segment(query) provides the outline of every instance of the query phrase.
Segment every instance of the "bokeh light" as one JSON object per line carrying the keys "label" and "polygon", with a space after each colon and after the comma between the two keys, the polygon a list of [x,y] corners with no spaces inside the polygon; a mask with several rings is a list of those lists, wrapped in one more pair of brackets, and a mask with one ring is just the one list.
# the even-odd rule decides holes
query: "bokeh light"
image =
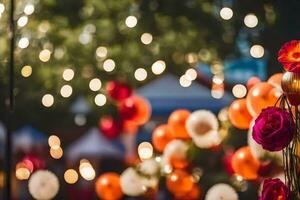
{"label": "bokeh light", "polygon": [[255,58],[262,58],[264,55],[264,50],[263,46],[259,45],[253,45],[250,49],[250,55]]}
{"label": "bokeh light", "polygon": [[46,107],[51,107],[54,103],[54,99],[53,95],[49,94],[45,94],[42,99],[42,104]]}
{"label": "bokeh light", "polygon": [[23,37],[19,40],[18,45],[18,47],[22,49],[24,49],[28,47],[29,45],[29,39],[27,37]]}
{"label": "bokeh light", "polygon": [[110,59],[106,59],[108,60],[105,60],[103,64],[103,68],[106,72],[110,72],[114,70],[115,68],[115,64],[114,60]]}
{"label": "bokeh light", "polygon": [[147,71],[143,68],[139,68],[135,70],[134,75],[135,79],[139,81],[144,81],[147,77]]}
{"label": "bokeh light", "polygon": [[54,135],[51,135],[48,139],[48,145],[51,147],[55,148],[60,146],[61,144],[61,142],[58,136]]}
{"label": "bokeh light", "polygon": [[25,167],[17,167],[15,173],[16,178],[19,180],[27,180],[30,176],[31,172],[30,174],[30,170]]}
{"label": "bokeh light", "polygon": [[78,173],[73,169],[69,169],[65,171],[64,176],[64,180],[67,182],[65,183],[71,184],[75,184],[78,180]]}
{"label": "bokeh light", "polygon": [[223,7],[220,11],[220,15],[222,19],[227,20],[231,19],[233,16],[233,12],[231,8],[227,7]]}
{"label": "bokeh light", "polygon": [[63,76],[62,74],[64,80],[67,81],[69,81],[73,79],[74,77],[74,70],[67,68],[69,69],[65,69],[63,72]]}
{"label": "bokeh light", "polygon": [[73,91],[72,87],[69,85],[65,85],[61,87],[60,94],[63,96],[61,97],[67,98],[71,96]]}
{"label": "bokeh light", "polygon": [[24,12],[26,15],[30,15],[33,14],[33,13],[35,9],[34,5],[32,4],[27,4],[24,8]]}
{"label": "bokeh light", "polygon": [[50,149],[50,153],[51,157],[55,159],[59,159],[63,156],[63,152],[62,148],[58,146],[59,147],[55,146],[52,146]]}
{"label": "bokeh light", "polygon": [[179,78],[179,82],[182,87],[188,87],[192,84],[191,80],[190,80],[184,75],[183,75]]}
{"label": "bokeh light", "polygon": [[92,165],[91,165],[89,161],[85,160],[82,163],[82,161],[80,162],[79,171],[81,176],[86,180],[90,181],[94,179],[96,174],[94,169]]}
{"label": "bokeh light", "polygon": [[151,67],[151,69],[153,73],[153,74],[157,75],[161,74],[165,71],[166,67],[166,63],[162,60],[157,60],[159,61],[154,62]]}
{"label": "bokeh light", "polygon": [[252,28],[256,27],[258,23],[258,19],[257,16],[251,13],[249,14],[247,14],[244,19],[244,23],[247,27]]}
{"label": "bokeh light", "polygon": [[46,62],[50,60],[51,55],[51,51],[47,49],[43,49],[45,50],[40,51],[39,55],[39,59],[43,62]]}
{"label": "bokeh light", "polygon": [[31,76],[32,72],[32,67],[28,65],[24,66],[23,66],[21,70],[21,74],[23,77],[27,77]]}
{"label": "bokeh light", "polygon": [[96,78],[92,79],[89,83],[89,88],[93,91],[99,91],[101,89],[102,83],[100,79]]}
{"label": "bokeh light", "polygon": [[104,58],[106,57],[108,52],[107,48],[103,46],[99,46],[96,50],[96,53],[97,57]]}
{"label": "bokeh light", "polygon": [[26,16],[22,16],[18,19],[17,24],[19,27],[23,27],[26,26],[27,22],[28,24],[28,17]]}
{"label": "bokeh light", "polygon": [[0,14],[1,14],[5,11],[5,7],[3,3],[0,3]]}
{"label": "bokeh light", "polygon": [[195,80],[197,77],[197,71],[193,68],[188,69],[185,73],[185,78],[191,81]]}
{"label": "bokeh light", "polygon": [[98,106],[102,106],[106,104],[107,99],[105,95],[101,94],[97,94],[94,100],[96,105]]}
{"label": "bokeh light", "polygon": [[153,154],[153,147],[151,143],[147,142],[143,142],[139,144],[138,149],[138,154],[141,160],[149,159],[152,158]]}
{"label": "bokeh light", "polygon": [[150,44],[152,42],[153,38],[152,34],[148,33],[143,33],[141,37],[141,42],[146,45]]}
{"label": "bokeh light", "polygon": [[137,24],[137,18],[134,16],[128,16],[125,21],[126,26],[130,28],[132,28],[136,26]]}
{"label": "bokeh light", "polygon": [[247,89],[244,85],[240,84],[236,84],[232,89],[232,91],[233,95],[237,98],[241,98],[245,97],[247,93]]}
{"label": "bokeh light", "polygon": [[81,126],[85,125],[87,121],[87,119],[85,115],[83,114],[76,114],[74,118],[74,121],[76,125]]}

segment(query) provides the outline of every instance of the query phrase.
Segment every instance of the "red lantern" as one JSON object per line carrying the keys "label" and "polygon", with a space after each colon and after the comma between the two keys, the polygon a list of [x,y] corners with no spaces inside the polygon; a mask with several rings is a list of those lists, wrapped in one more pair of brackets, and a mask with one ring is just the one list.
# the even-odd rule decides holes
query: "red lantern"
{"label": "red lantern", "polygon": [[130,96],[131,96],[132,92],[131,88],[126,84],[118,82],[119,81],[109,81],[106,86],[106,90],[108,95],[114,99],[118,101],[124,100]]}
{"label": "red lantern", "polygon": [[193,177],[184,170],[182,170],[176,169],[178,170],[174,170],[172,173],[167,176],[167,178],[166,182],[168,190],[176,196],[183,195],[192,190],[194,185]]}
{"label": "red lantern", "polygon": [[121,123],[118,121],[109,116],[105,116],[100,119],[99,126],[101,132],[109,139],[113,139],[117,137],[121,133],[122,127]]}

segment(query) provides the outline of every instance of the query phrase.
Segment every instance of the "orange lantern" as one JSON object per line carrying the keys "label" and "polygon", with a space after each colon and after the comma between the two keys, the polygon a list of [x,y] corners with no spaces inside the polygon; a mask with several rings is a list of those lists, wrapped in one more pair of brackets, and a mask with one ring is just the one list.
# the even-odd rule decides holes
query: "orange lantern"
{"label": "orange lantern", "polygon": [[175,156],[172,156],[172,154],[169,158],[169,163],[173,168],[178,169],[183,169],[188,167],[189,163],[187,159],[183,158],[179,158]]}
{"label": "orange lantern", "polygon": [[166,183],[168,190],[176,196],[186,194],[186,193],[191,191],[194,185],[193,178],[192,176],[185,171],[183,170],[174,170],[172,173],[167,176]]}
{"label": "orange lantern", "polygon": [[265,82],[261,82],[252,87],[248,93],[246,100],[247,102],[247,107],[249,111],[249,112],[253,117],[257,117],[263,109],[268,107],[270,106],[274,106],[277,100],[280,95],[276,89],[270,84]]}
{"label": "orange lantern", "polygon": [[171,131],[168,125],[164,124],[157,127],[154,131],[152,135],[152,141],[154,146],[157,151],[162,152],[167,144],[173,139],[173,136]]}
{"label": "orange lantern", "polygon": [[96,193],[97,194],[99,198],[106,200],[116,200],[121,199],[123,195],[120,184],[120,178],[118,174],[110,172],[111,173],[106,173],[100,176],[97,180],[95,185]]}
{"label": "orange lantern", "polygon": [[184,139],[190,139],[190,137],[186,129],[185,124],[188,117],[189,117],[190,113],[188,110],[183,109],[179,109],[175,111],[169,116],[168,123],[168,124],[175,138]]}
{"label": "orange lantern", "polygon": [[272,85],[276,88],[281,89],[281,82],[283,74],[284,73],[277,73],[273,75],[272,75],[268,80],[267,82]]}
{"label": "orange lantern", "polygon": [[247,82],[247,89],[249,90],[255,85],[260,82],[262,81],[257,77],[254,76],[250,78]]}
{"label": "orange lantern", "polygon": [[252,117],[249,112],[247,108],[246,99],[238,99],[234,101],[233,102],[230,106],[228,111],[229,115],[229,118],[232,124],[236,127],[240,129],[249,129],[250,124],[252,120]]}
{"label": "orange lantern", "polygon": [[139,126],[135,124],[130,121],[123,121],[122,126],[123,132],[126,134],[136,134],[138,132]]}
{"label": "orange lantern", "polygon": [[234,172],[242,177],[246,180],[252,180],[257,179],[260,166],[260,162],[253,156],[249,147],[247,146],[243,147],[242,147],[235,152],[232,158],[232,165]]}
{"label": "orange lantern", "polygon": [[197,200],[199,199],[201,194],[201,190],[197,184],[195,183],[192,188],[191,191],[190,191],[187,193],[183,195],[177,194],[175,194],[175,199],[178,200]]}

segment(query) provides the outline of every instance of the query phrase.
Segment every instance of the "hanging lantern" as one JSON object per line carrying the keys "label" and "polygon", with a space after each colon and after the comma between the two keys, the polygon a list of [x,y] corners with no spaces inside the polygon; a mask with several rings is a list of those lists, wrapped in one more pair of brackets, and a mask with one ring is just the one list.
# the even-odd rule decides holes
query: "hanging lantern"
{"label": "hanging lantern", "polygon": [[284,92],[287,97],[290,104],[294,106],[296,106],[300,105],[300,73],[288,72],[287,72],[283,75],[281,84]]}

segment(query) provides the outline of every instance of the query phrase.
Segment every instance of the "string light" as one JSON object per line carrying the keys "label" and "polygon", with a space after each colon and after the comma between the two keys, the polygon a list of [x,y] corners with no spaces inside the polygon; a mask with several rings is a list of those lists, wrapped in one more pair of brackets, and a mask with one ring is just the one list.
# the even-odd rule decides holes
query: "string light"
{"label": "string light", "polygon": [[79,171],[81,176],[86,180],[90,181],[94,179],[96,174],[94,169],[90,162],[87,160],[82,160],[84,161],[80,161]]}
{"label": "string light", "polygon": [[27,4],[24,9],[24,13],[27,15],[29,15],[33,14],[33,13],[35,9],[34,5],[32,4]]}
{"label": "string light", "polygon": [[32,67],[28,65],[27,65],[23,67],[22,67],[21,71],[21,75],[26,78],[30,76],[31,76],[32,72]]}
{"label": "string light", "polygon": [[106,72],[110,72],[114,70],[115,68],[115,64],[114,60],[110,59],[106,59],[108,60],[105,60],[103,64],[103,68]]}
{"label": "string light", "polygon": [[231,19],[233,16],[233,12],[231,8],[227,7],[223,7],[220,11],[220,15],[222,19],[227,20]]}
{"label": "string light", "polygon": [[63,73],[63,78],[65,81],[69,81],[73,79],[74,77],[74,70],[67,68],[69,69],[65,69]]}
{"label": "string light", "polygon": [[101,94],[97,94],[94,101],[96,102],[94,103],[98,106],[102,106],[105,105],[107,100],[105,95]]}
{"label": "string light", "polygon": [[247,14],[244,19],[244,23],[247,27],[252,28],[256,27],[258,23],[258,19],[257,16],[251,13],[249,14]]}
{"label": "string light", "polygon": [[126,26],[130,28],[132,28],[136,26],[137,24],[137,18],[134,16],[128,16],[125,21]]}
{"label": "string light", "polygon": [[185,78],[191,81],[195,80],[197,77],[197,71],[193,68],[188,69],[185,73]]}
{"label": "string light", "polygon": [[152,42],[153,38],[152,34],[148,33],[143,33],[141,36],[141,42],[146,45],[150,44]]}
{"label": "string light", "polygon": [[96,78],[92,79],[89,83],[89,88],[93,91],[97,91],[101,89],[102,84],[100,79]]}
{"label": "string light", "polygon": [[166,68],[166,64],[163,60],[159,60],[155,62],[154,62],[151,67],[153,73],[156,75],[162,74],[165,70]]}
{"label": "string light", "polygon": [[253,45],[250,49],[250,55],[255,58],[262,58],[264,55],[264,50],[263,46],[259,45]]}
{"label": "string light", "polygon": [[247,89],[244,85],[240,84],[236,84],[232,89],[232,91],[233,95],[237,98],[241,98],[245,97],[247,93]]}
{"label": "string light", "polygon": [[54,103],[54,98],[51,94],[47,94],[43,96],[42,100],[42,104],[46,107],[51,107]]}
{"label": "string light", "polygon": [[63,151],[61,147],[54,146],[50,148],[50,154],[52,158],[56,159],[60,159],[63,155]]}
{"label": "string light", "polygon": [[46,62],[50,60],[51,55],[51,51],[47,49],[42,50],[39,54],[39,58],[42,62]]}
{"label": "string light", "polygon": [[24,49],[28,47],[29,45],[29,39],[27,37],[23,37],[19,40],[18,44],[19,48]]}
{"label": "string light", "polygon": [[188,87],[193,83],[188,79],[187,79],[185,75],[183,75],[179,78],[179,82],[182,87]]}
{"label": "string light", "polygon": [[96,51],[96,55],[101,58],[105,58],[107,55],[108,51],[106,47],[102,46],[101,46],[97,48]]}
{"label": "string light", "polygon": [[55,148],[60,146],[61,144],[61,142],[58,136],[54,135],[51,135],[48,139],[48,144],[52,149],[52,147]]}
{"label": "string light", "polygon": [[72,87],[69,85],[65,85],[61,87],[60,94],[63,96],[61,97],[67,98],[71,96],[73,91]]}
{"label": "string light", "polygon": [[143,160],[150,159],[153,155],[153,147],[151,143],[147,142],[141,142],[143,143],[139,144],[138,149],[138,154],[141,160]]}
{"label": "string light", "polygon": [[65,181],[69,184],[75,184],[78,180],[78,173],[73,169],[69,169],[65,171],[64,176]]}
{"label": "string light", "polygon": [[135,79],[139,81],[144,81],[147,77],[147,71],[143,68],[139,68],[135,70],[134,75]]}
{"label": "string light", "polygon": [[26,16],[22,16],[18,19],[17,24],[19,27],[23,27],[26,26],[27,22],[28,24],[28,17]]}

